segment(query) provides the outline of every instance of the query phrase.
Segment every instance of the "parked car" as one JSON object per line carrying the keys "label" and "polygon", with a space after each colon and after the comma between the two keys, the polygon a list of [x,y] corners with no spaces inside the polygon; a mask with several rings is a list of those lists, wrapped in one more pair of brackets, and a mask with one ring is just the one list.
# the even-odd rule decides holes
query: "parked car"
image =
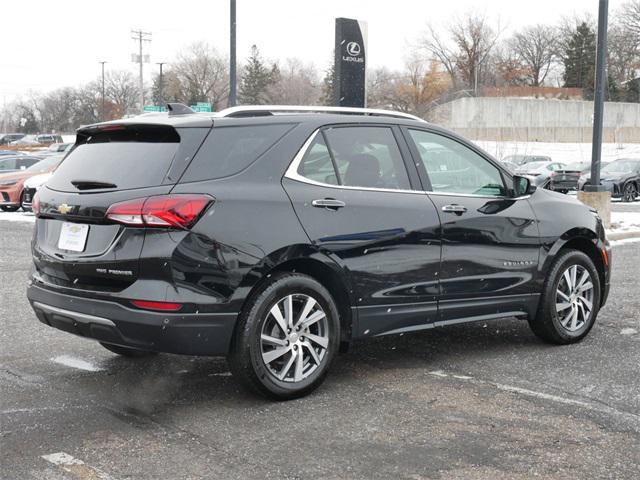
{"label": "parked car", "polygon": [[32,201],[34,196],[38,189],[52,177],[53,171],[45,173],[36,175],[25,180],[23,186],[23,191],[21,197],[21,207],[23,211],[27,212],[32,211]]}
{"label": "parked car", "polygon": [[37,153],[40,155],[47,156],[54,155],[58,155],[63,154],[67,152],[73,147],[74,143],[53,143],[46,150]]}
{"label": "parked car", "polygon": [[55,143],[64,143],[62,136],[57,134],[40,134],[38,135],[27,135],[15,141],[10,142],[10,145],[17,146],[26,146],[49,145]]}
{"label": "parked car", "polygon": [[16,156],[15,154],[10,156],[8,155],[0,157],[0,174],[2,174],[19,171],[23,171],[42,160],[42,156],[25,155],[21,154]]}
{"label": "parked car", "polygon": [[19,140],[25,136],[25,134],[21,133],[3,133],[5,134],[0,134],[0,145],[7,145],[14,141]]}
{"label": "parked car", "polygon": [[577,199],[534,187],[528,178],[513,175],[491,156],[460,136],[407,114],[364,109],[316,107],[236,107],[213,114],[189,114],[187,107],[170,104],[170,114],[131,118],[79,128],[76,145],[48,182],[39,189],[32,204],[36,218],[32,250],[34,265],[26,294],[39,320],[49,326],[96,340],[114,353],[134,358],[159,352],[195,355],[226,355],[234,375],[252,389],[273,398],[288,399],[307,394],[322,383],[337,352],[352,341],[455,324],[513,317],[526,319],[537,336],[551,343],[570,344],[586,337],[608,295],[611,253],[600,217]]}
{"label": "parked car", "polygon": [[564,168],[564,164],[558,162],[540,161],[538,162],[531,162],[520,165],[516,170],[515,173],[519,175],[525,175],[533,177],[533,184],[539,187],[549,187],[551,178],[555,171]]}
{"label": "parked car", "polygon": [[0,157],[7,156],[11,156],[24,155],[24,153],[19,151],[13,150],[0,150]]}
{"label": "parked car", "polygon": [[591,167],[591,162],[574,162],[553,172],[550,177],[550,183],[549,187],[551,190],[558,191],[561,193],[568,193],[569,191],[578,189],[578,183],[580,176],[589,171]]}
{"label": "parked car", "polygon": [[[640,190],[640,159],[628,158],[622,158],[601,166],[601,184],[611,192],[612,198],[619,198],[626,202],[633,202],[638,197]],[[579,189],[584,190],[585,185],[590,184],[590,173],[584,173],[579,180]]]}
{"label": "parked car", "polygon": [[7,211],[17,211],[21,206],[23,198],[24,182],[28,179],[33,176],[51,171],[61,162],[62,156],[52,157],[41,160],[24,170],[0,175],[0,210]]}
{"label": "parked car", "polygon": [[502,162],[507,162],[515,164],[520,166],[528,163],[537,162],[552,162],[552,158],[548,156],[536,155],[508,155],[502,159]]}
{"label": "parked car", "polygon": [[504,160],[500,163],[512,173],[516,171],[519,167],[517,164],[507,161],[504,161]]}

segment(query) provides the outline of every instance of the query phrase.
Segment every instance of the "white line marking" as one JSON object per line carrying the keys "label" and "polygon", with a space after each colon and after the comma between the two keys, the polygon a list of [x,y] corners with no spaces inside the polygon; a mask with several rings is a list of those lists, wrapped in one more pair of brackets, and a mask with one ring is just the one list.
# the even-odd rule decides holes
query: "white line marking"
{"label": "white line marking", "polygon": [[621,335],[632,335],[639,332],[636,329],[632,328],[623,328],[620,332]]}
{"label": "white line marking", "polygon": [[51,359],[53,362],[70,367],[78,369],[87,371],[94,372],[102,371],[103,369],[94,365],[91,363],[81,359],[66,355],[62,355]]}
{"label": "white line marking", "polygon": [[442,378],[453,378],[478,385],[487,385],[508,392],[563,404],[575,406],[598,412],[625,418],[631,421],[635,424],[640,425],[640,415],[633,413],[619,410],[613,407],[595,400],[594,402],[584,401],[527,389],[519,387],[478,379],[467,375],[452,374],[439,370],[427,372],[428,374],[434,376]]}
{"label": "white line marking", "polygon": [[638,238],[630,238],[618,240],[610,241],[610,245],[613,246],[617,246],[629,244],[636,243],[640,242],[640,237]]}
{"label": "white line marking", "polygon": [[498,389],[510,392],[543,399],[565,404],[590,408],[591,404],[584,402],[563,397],[544,393],[513,386],[500,384],[496,383],[495,385]]}
{"label": "white line marking", "polygon": [[116,480],[112,476],[96,468],[86,464],[81,460],[74,457],[64,452],[51,453],[53,454],[43,455],[41,458],[59,467],[77,478],[88,479],[88,478],[102,480]]}

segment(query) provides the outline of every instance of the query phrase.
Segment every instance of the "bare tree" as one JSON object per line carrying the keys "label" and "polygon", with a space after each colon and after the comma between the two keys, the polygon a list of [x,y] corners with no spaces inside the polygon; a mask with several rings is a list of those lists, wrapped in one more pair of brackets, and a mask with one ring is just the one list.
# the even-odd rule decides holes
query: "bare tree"
{"label": "bare tree", "polygon": [[541,86],[544,82],[551,69],[558,59],[559,52],[557,47],[558,41],[558,34],[556,29],[551,26],[538,24],[534,26],[529,27],[515,34],[511,42],[511,47],[518,58],[525,68],[527,78],[529,85],[536,87]]}
{"label": "bare tree", "polygon": [[105,97],[108,103],[107,106],[109,110],[107,113],[107,118],[119,118],[139,112],[138,111],[139,89],[138,84],[134,76],[131,72],[124,70],[109,70],[105,76]]}
{"label": "bare tree", "polygon": [[446,35],[442,34],[432,26],[428,26],[428,31],[420,45],[429,53],[431,57],[439,61],[450,75],[452,84],[456,89],[461,82],[464,88],[476,90],[481,76],[483,64],[496,44],[500,34],[500,28],[492,26],[486,15],[469,12],[461,18],[455,18],[446,28]]}
{"label": "bare tree", "polygon": [[208,102],[212,104],[215,111],[225,107],[227,103],[229,84],[228,78],[229,74],[227,58],[218,53],[216,49],[203,42],[199,42],[191,45],[178,54],[172,69],[180,86],[182,101],[187,103]]}
{"label": "bare tree", "polygon": [[314,65],[310,64],[306,65],[299,59],[295,58],[288,58],[282,65],[278,65],[277,72],[274,76],[274,82],[268,90],[268,95],[271,103],[277,104],[300,105],[313,105],[318,103],[321,95],[321,89],[319,83],[318,73]]}
{"label": "bare tree", "polygon": [[634,38],[636,45],[640,46],[640,0],[630,0],[621,6],[619,15],[620,23],[631,33]]}

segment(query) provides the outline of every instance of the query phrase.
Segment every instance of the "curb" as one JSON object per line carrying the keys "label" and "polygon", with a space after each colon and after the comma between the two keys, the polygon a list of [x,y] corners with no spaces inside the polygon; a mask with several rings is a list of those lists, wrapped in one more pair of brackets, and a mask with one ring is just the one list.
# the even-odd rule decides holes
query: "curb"
{"label": "curb", "polygon": [[627,239],[634,238],[640,238],[640,230],[631,230],[633,231],[613,232],[606,232],[606,238],[610,241],[614,241]]}

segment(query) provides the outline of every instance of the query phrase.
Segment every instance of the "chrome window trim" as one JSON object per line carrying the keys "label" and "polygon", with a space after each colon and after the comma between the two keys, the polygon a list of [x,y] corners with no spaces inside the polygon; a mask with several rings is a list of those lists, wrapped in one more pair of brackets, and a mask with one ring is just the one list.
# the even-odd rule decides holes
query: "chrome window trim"
{"label": "chrome window trim", "polygon": [[475,198],[481,198],[501,200],[515,200],[528,199],[530,195],[519,197],[493,196],[430,191],[422,190],[392,189],[338,185],[334,185],[316,181],[303,176],[298,173],[299,166],[307,151],[317,136],[324,127],[320,127],[314,131],[302,146],[290,164],[285,173],[283,178],[288,178],[288,179],[312,185],[340,190],[370,191],[377,192],[414,194],[427,195],[452,196]]}

